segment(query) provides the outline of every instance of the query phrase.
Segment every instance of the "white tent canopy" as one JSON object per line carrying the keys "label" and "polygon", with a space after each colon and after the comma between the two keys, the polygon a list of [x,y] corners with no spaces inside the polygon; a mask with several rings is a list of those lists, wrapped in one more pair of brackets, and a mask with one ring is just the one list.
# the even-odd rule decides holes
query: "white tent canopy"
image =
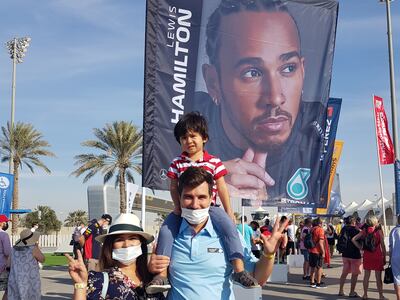
{"label": "white tent canopy", "polygon": [[[388,199],[384,198],[383,199],[384,205],[385,209],[389,207],[391,207],[391,201]],[[380,207],[381,207],[382,204],[381,198],[380,198],[374,202],[374,205]]]}
{"label": "white tent canopy", "polygon": [[357,211],[358,210],[359,211],[368,210],[374,207],[375,203],[367,199],[358,207]]}
{"label": "white tent canopy", "polygon": [[[383,198],[380,198],[374,202],[374,207],[378,208],[379,214],[377,214],[377,217],[380,218],[382,217],[383,210],[382,209],[382,203],[381,199]],[[384,198],[383,199],[384,204],[384,208],[386,212],[387,215],[387,210],[388,208],[392,208],[393,211],[392,202],[392,201],[388,199]],[[388,216],[385,217],[388,218]]]}
{"label": "white tent canopy", "polygon": [[[376,215],[379,219],[381,216],[383,211],[382,210],[382,203],[381,198],[380,198],[373,202],[372,202],[368,200],[364,201],[363,205],[361,205],[359,209],[357,211],[360,218],[364,219],[371,210],[373,210],[375,214],[378,210],[380,214]],[[390,207],[391,207],[391,201],[385,198],[383,198],[384,204],[384,208],[385,210]],[[368,201],[368,203],[364,203],[367,201]]]}
{"label": "white tent canopy", "polygon": [[357,210],[358,216],[363,220],[371,209],[372,209],[376,206],[375,202],[369,201],[371,200],[366,199],[359,207]]}
{"label": "white tent canopy", "polygon": [[345,213],[348,215],[348,214],[352,214],[359,206],[359,204],[354,201],[352,202],[344,208]]}
{"label": "white tent canopy", "polygon": [[[367,215],[372,213],[379,218],[382,218],[382,203],[381,198],[374,201],[371,201],[367,199],[360,204],[354,201],[349,204],[344,208],[346,216],[352,215],[356,211],[358,215],[363,220]],[[392,205],[393,205],[391,200],[384,198],[384,206],[386,214],[386,219],[388,220],[388,224],[394,223],[391,220],[393,213],[390,212],[389,208],[393,209]]]}

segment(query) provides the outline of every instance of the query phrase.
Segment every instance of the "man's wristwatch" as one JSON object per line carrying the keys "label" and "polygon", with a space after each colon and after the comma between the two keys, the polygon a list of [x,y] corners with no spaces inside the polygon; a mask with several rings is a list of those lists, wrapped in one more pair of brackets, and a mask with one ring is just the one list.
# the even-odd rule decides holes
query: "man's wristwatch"
{"label": "man's wristwatch", "polygon": [[83,282],[79,282],[81,283],[75,283],[74,286],[75,289],[85,289],[87,287],[87,283]]}

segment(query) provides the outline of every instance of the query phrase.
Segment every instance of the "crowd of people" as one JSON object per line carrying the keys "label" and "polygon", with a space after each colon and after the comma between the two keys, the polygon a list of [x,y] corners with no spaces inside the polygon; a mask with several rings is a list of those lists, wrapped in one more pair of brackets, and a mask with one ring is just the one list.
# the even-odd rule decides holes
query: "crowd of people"
{"label": "crowd of people", "polygon": [[[70,274],[75,283],[74,299],[105,299],[109,298],[126,299],[165,299],[165,290],[169,292],[168,299],[189,299],[187,295],[197,298],[205,293],[210,296],[221,295],[220,299],[226,299],[232,293],[226,273],[233,273],[230,280],[235,284],[233,264],[231,260],[224,254],[224,243],[217,229],[208,219],[182,218],[178,234],[174,237],[171,256],[153,253],[147,264],[147,245],[154,240],[153,236],[142,231],[139,220],[134,214],[120,214],[112,225],[110,216],[104,215],[98,220],[93,220],[86,230],[79,226],[86,244],[81,251],[77,249],[75,258],[68,256]],[[257,286],[262,285],[270,274],[275,263],[287,263],[289,255],[302,255],[304,259],[303,268],[303,281],[309,281],[311,288],[325,288],[323,268],[331,268],[329,256],[341,255],[343,264],[339,284],[338,296],[345,296],[345,285],[347,277],[351,276],[350,289],[347,295],[351,298],[360,298],[356,291],[357,279],[364,271],[362,299],[368,299],[368,293],[371,270],[374,272],[380,299],[387,299],[383,293],[382,275],[386,262],[387,255],[394,274],[394,287],[399,300],[400,272],[399,264],[400,242],[400,224],[391,231],[389,241],[389,253],[386,253],[383,232],[377,218],[373,216],[367,217],[364,222],[352,216],[347,217],[333,225],[324,221],[320,218],[306,218],[296,221],[289,216],[283,216],[275,221],[265,220],[262,226],[256,221],[247,222],[247,216],[238,219],[236,229],[242,235],[239,239],[242,245],[244,266],[250,276],[256,280]],[[197,181],[206,180],[208,172],[202,172],[201,168],[189,168],[180,179],[187,188],[179,191],[181,208],[197,211],[211,208],[198,199],[208,194],[208,200],[211,204],[212,191],[209,187],[213,181],[209,177],[207,185],[189,182],[196,176],[201,177]],[[85,254],[85,249],[95,249],[94,243],[98,244],[99,248],[98,256]],[[99,233],[91,228],[102,228],[111,225],[107,233],[102,229]],[[204,245],[213,246],[212,254],[206,253]],[[200,276],[205,269],[211,278],[207,280]],[[197,245],[193,245],[193,233],[198,235]],[[197,291],[193,291],[190,282],[196,282]],[[165,273],[167,279],[153,281]],[[221,262],[224,264],[223,272],[218,272]],[[215,290],[210,291],[211,281],[215,286]],[[257,258],[261,263],[257,267]],[[89,263],[93,258],[95,262]]]}
{"label": "crowd of people", "polygon": [[[345,296],[344,288],[347,276],[351,275],[349,298],[360,298],[356,291],[357,277],[364,272],[363,283],[363,292],[362,299],[368,299],[368,294],[371,270],[374,272],[380,299],[387,299],[383,293],[382,273],[389,257],[388,266],[391,266],[394,279],[394,288],[398,300],[400,299],[400,216],[398,220],[398,225],[391,232],[389,236],[389,253],[386,252],[383,230],[376,217],[372,216],[367,217],[363,223],[360,218],[349,216],[339,221],[335,225],[325,222],[320,218],[306,218],[299,221],[297,226],[290,220],[281,237],[276,256],[280,263],[285,263],[287,255],[302,255],[304,259],[302,280],[310,280],[310,288],[322,288],[326,287],[322,279],[325,275],[323,271],[324,267],[331,268],[331,259],[336,251],[341,256],[343,265],[339,285],[338,296]],[[269,236],[271,228],[269,219],[265,219],[265,225],[261,226],[255,220],[250,223],[253,233],[250,239],[254,255],[257,256],[262,246],[260,235]],[[285,220],[286,216],[282,216],[281,222]]]}

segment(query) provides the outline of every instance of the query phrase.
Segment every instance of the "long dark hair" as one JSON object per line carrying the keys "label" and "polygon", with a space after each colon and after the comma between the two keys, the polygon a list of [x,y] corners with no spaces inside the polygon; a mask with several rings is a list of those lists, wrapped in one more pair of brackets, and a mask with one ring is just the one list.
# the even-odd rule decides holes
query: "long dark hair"
{"label": "long dark hair", "polygon": [[[99,261],[99,265],[101,271],[112,268],[118,265],[119,262],[112,258],[113,245],[114,241],[123,234],[117,234],[115,235],[110,235],[106,237],[101,250]],[[139,277],[142,281],[144,285],[150,282],[152,278],[152,276],[148,271],[147,265],[148,261],[147,241],[143,237],[139,235],[140,241],[141,241],[142,255],[139,256],[136,261],[136,267],[137,273]]]}

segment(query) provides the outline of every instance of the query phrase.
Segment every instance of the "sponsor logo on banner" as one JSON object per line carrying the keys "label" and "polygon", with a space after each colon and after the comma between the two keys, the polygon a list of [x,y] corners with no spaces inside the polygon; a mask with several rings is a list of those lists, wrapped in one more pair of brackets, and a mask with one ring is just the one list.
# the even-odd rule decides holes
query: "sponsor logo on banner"
{"label": "sponsor logo on banner", "polygon": [[165,169],[161,169],[159,173],[160,178],[163,180],[167,180],[168,176],[167,175],[168,171]]}
{"label": "sponsor logo on banner", "polygon": [[287,192],[289,196],[296,200],[301,200],[305,198],[308,194],[308,188],[307,181],[310,177],[311,170],[307,168],[299,168],[294,174],[288,182],[287,185]]}
{"label": "sponsor logo on banner", "polygon": [[3,176],[0,176],[0,189],[6,189],[8,188],[10,183],[7,177]]}

